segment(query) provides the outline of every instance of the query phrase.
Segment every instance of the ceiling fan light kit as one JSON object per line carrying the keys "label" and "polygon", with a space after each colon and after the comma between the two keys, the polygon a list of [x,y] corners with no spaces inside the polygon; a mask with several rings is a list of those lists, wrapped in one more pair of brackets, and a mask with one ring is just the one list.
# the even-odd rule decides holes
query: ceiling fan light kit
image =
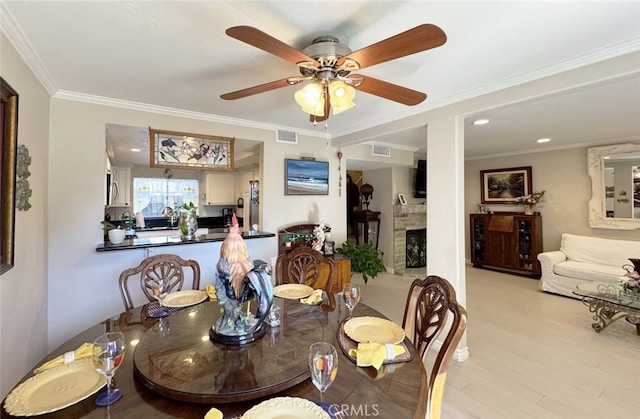
{"label": "ceiling fan light kit", "polygon": [[310,120],[313,124],[327,119],[332,108],[334,116],[355,106],[355,89],[409,106],[417,105],[426,99],[426,94],[374,78],[350,74],[354,71],[440,46],[446,42],[446,35],[439,27],[429,24],[423,24],[354,52],[339,42],[338,38],[331,36],[324,36],[314,39],[312,44],[300,51],[255,28],[247,26],[239,26],[226,29],[227,35],[282,58],[297,65],[301,76],[295,76],[221,95],[222,99],[233,100],[291,85],[309,81],[304,87],[295,92],[294,97],[304,112],[310,115]]}

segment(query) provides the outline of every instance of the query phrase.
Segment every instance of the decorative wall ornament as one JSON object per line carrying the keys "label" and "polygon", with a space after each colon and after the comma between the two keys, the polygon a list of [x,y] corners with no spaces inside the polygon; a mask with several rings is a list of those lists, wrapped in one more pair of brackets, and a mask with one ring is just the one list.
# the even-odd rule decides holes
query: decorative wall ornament
{"label": "decorative wall ornament", "polygon": [[29,186],[28,177],[30,176],[29,167],[31,163],[31,159],[28,148],[24,145],[19,145],[17,152],[16,177],[16,207],[18,210],[27,211],[31,208],[31,204],[29,203],[29,199],[32,195],[32,191]]}

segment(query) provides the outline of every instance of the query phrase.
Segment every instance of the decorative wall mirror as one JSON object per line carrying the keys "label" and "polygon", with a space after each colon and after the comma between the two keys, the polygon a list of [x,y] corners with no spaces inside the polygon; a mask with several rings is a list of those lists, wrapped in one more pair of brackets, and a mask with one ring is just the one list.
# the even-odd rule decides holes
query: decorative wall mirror
{"label": "decorative wall mirror", "polygon": [[588,148],[587,153],[589,175],[592,181],[592,197],[589,203],[589,224],[591,228],[597,228],[627,230],[640,229],[640,178],[634,177],[640,173],[640,143],[627,143]]}
{"label": "decorative wall mirror", "polygon": [[18,93],[0,76],[0,131],[1,135],[0,142],[0,194],[2,198],[0,205],[0,275],[14,266],[14,237],[15,203],[16,167],[18,104]]}

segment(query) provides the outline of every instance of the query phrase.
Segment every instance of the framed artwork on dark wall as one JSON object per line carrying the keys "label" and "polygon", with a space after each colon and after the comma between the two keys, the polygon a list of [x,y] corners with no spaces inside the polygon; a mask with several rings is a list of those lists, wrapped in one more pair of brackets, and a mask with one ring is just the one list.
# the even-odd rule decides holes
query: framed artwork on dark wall
{"label": "framed artwork on dark wall", "polygon": [[320,161],[300,159],[285,159],[285,195],[328,195],[329,185],[329,163],[324,161]]}
{"label": "framed artwork on dark wall", "polygon": [[480,171],[481,189],[481,202],[484,204],[516,204],[516,198],[528,195],[532,193],[532,169],[530,165],[526,167],[520,167],[500,169],[484,170]]}
{"label": "framed artwork on dark wall", "polygon": [[0,130],[2,137],[0,144],[0,195],[2,199],[0,206],[0,275],[14,266],[14,236],[15,214],[15,198],[16,178],[18,111],[18,93],[0,76]]}

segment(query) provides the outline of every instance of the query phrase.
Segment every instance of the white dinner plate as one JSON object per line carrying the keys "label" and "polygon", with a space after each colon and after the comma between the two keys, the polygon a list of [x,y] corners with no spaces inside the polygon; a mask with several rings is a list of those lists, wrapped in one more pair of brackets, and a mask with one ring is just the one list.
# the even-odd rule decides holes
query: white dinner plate
{"label": "white dinner plate", "polygon": [[306,399],[290,397],[279,397],[267,400],[255,406],[245,413],[241,418],[244,419],[330,419],[329,414],[316,404]]}
{"label": "white dinner plate", "polygon": [[397,324],[389,320],[376,317],[370,317],[366,316],[352,318],[344,324],[344,332],[348,337],[357,342],[373,342],[383,344],[398,344],[404,340],[405,336],[404,330]]}
{"label": "white dinner plate", "polygon": [[83,400],[96,392],[106,384],[106,378],[97,372],[91,359],[82,359],[68,364],[63,364],[44,371],[29,378],[14,389],[7,397],[5,401],[5,410],[13,416],[28,416],[39,415],[59,410]]}
{"label": "white dinner plate", "polygon": [[307,297],[313,293],[314,289],[308,285],[300,284],[282,284],[274,287],[274,296],[287,299],[299,299]]}
{"label": "white dinner plate", "polygon": [[174,308],[179,308],[186,307],[197,304],[207,299],[209,297],[205,291],[197,290],[182,290],[177,292],[169,293],[164,299],[162,305],[167,307]]}

